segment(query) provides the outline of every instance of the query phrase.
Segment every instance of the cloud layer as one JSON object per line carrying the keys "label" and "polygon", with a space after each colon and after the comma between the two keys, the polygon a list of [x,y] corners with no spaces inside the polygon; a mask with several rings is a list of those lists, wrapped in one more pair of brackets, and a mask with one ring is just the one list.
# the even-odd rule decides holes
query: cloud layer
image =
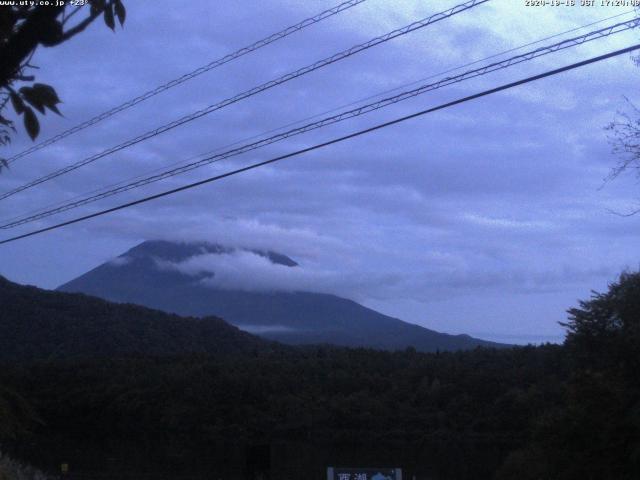
{"label": "cloud layer", "polygon": [[[281,270],[245,254],[199,259],[200,267],[219,268],[228,283],[250,288],[293,288],[297,285],[350,297],[390,314],[442,331],[510,335],[560,335],[565,310],[614,279],[622,268],[638,268],[637,235],[640,217],[622,218],[609,212],[637,208],[639,191],[635,178],[627,177],[600,187],[614,163],[603,128],[625,104],[622,95],[635,96],[638,70],[627,57],[622,57],[463,105],[217,183],[2,248],[0,273],[16,280],[51,287],[76,276],[145,239],[199,240],[283,252],[301,263],[300,270]],[[496,0],[474,10],[366,52],[119,153],[1,204],[3,218],[152,170],[502,51],[619,13],[619,8],[529,8],[510,0]],[[153,11],[143,2],[130,2],[126,28],[115,34],[96,24],[75,42],[37,52],[38,80],[55,85],[64,103],[65,119],[44,118],[43,139],[141,92],[330,6],[326,1],[237,2],[224,7],[202,2],[154,4]],[[5,190],[113,145],[149,129],[367,39],[454,5],[449,1],[432,2],[371,0],[315,27],[197,79],[21,161],[0,179]],[[637,32],[629,32],[444,89],[353,121],[324,129],[112,199],[75,213],[87,213],[306,146],[471,93],[637,42]],[[11,152],[18,152],[28,145],[23,134],[15,139]]]}

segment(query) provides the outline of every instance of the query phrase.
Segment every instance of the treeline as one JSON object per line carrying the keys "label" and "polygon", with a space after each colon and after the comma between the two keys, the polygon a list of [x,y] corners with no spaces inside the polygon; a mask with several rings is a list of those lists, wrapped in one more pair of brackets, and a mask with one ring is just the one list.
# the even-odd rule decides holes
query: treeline
{"label": "treeline", "polygon": [[250,478],[261,469],[275,478],[323,478],[326,464],[403,466],[407,478],[452,480],[459,479],[577,479],[620,480],[640,478],[640,274],[625,274],[604,294],[598,295],[570,311],[566,344],[495,350],[482,348],[468,352],[424,354],[411,349],[399,352],[311,347],[304,349],[260,349],[228,355],[135,356],[4,365],[0,372],[0,382],[12,395],[25,401],[34,415],[9,445],[16,456],[52,470],[64,459],[91,479],[91,470],[122,477],[124,472],[174,472],[165,478],[180,478],[186,472],[212,478]]}
{"label": "treeline", "polygon": [[50,291],[16,284],[0,277],[0,362],[13,363],[28,361],[96,357],[108,357],[132,355],[175,355],[191,353],[204,353],[212,355],[223,355],[233,353],[250,353],[256,350],[268,350],[274,347],[273,343],[255,337],[215,317],[196,318],[182,317],[131,304],[119,304],[84,295]]}
{"label": "treeline", "polygon": [[445,474],[452,478],[490,478],[509,451],[530,441],[531,422],[551,405],[560,406],[566,373],[563,349],[557,346],[435,354],[422,354],[410,349],[402,352],[316,348],[217,358],[201,356],[73,361],[40,364],[3,369],[2,380],[29,400],[43,423],[33,426],[31,454],[49,452],[37,460],[55,465],[55,459],[84,451],[74,463],[88,459],[95,462],[97,452],[102,450],[117,458],[124,454],[134,463],[151,455],[158,461],[180,452],[192,465],[211,444],[266,445],[284,442],[341,445],[348,449],[362,446],[391,448],[399,452],[411,446],[414,468],[429,466],[430,474]]}

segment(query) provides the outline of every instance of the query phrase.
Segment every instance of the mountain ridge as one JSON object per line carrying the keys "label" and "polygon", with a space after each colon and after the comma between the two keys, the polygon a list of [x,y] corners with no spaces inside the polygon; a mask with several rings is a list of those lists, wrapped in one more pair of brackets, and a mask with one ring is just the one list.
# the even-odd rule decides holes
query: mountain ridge
{"label": "mountain ridge", "polygon": [[32,286],[19,285],[0,276],[0,303],[4,306],[0,311],[0,362],[29,361],[48,359],[85,357],[89,358],[140,355],[225,354],[246,353],[271,349],[273,344],[241,330],[216,317],[192,318],[179,316],[137,305],[115,303],[78,293],[69,293],[45,290]]}
{"label": "mountain ridge", "polygon": [[395,350],[411,346],[422,351],[453,350],[474,348],[478,346],[502,347],[506,345],[474,338],[468,335],[452,335],[438,332],[385,315],[348,299],[331,294],[302,291],[250,291],[216,288],[204,285],[202,281],[216,273],[205,272],[189,275],[176,269],[160,268],[158,263],[167,262],[180,263],[201,254],[229,254],[240,250],[251,252],[267,259],[273,264],[299,269],[297,262],[285,255],[271,251],[238,249],[205,242],[183,243],[154,240],[143,242],[117,257],[116,261],[107,262],[57,288],[61,291],[85,293],[117,302],[135,303],[168,312],[195,317],[213,315],[223,318],[232,325],[249,330],[265,338],[293,345],[323,343],[349,347],[365,347]]}

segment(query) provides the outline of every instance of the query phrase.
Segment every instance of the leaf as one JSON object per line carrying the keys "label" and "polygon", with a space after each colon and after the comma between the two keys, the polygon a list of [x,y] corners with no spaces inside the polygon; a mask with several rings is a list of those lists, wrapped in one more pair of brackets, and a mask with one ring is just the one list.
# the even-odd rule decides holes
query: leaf
{"label": "leaf", "polygon": [[42,114],[46,113],[45,106],[59,115],[61,115],[56,106],[60,101],[53,87],[45,84],[36,83],[31,87],[21,87],[20,92],[26,101],[34,107]]}
{"label": "leaf", "polygon": [[23,101],[17,93],[11,91],[10,95],[11,101],[14,109],[17,114],[21,114],[25,111],[25,106]]}
{"label": "leaf", "polygon": [[105,23],[108,27],[114,31],[115,31],[115,22],[114,17],[113,6],[114,5],[111,4],[107,5],[104,11],[104,19]]}
{"label": "leaf", "polygon": [[55,113],[60,116],[62,116],[61,112],[59,110],[56,106],[57,105],[47,105],[47,109],[48,108]]}
{"label": "leaf", "polygon": [[40,93],[31,87],[22,87],[19,91],[24,99],[31,105],[37,109],[40,113],[45,114],[44,104],[41,98]]}
{"label": "leaf", "polygon": [[115,13],[118,19],[121,26],[123,26],[124,23],[126,18],[126,10],[121,0],[115,0],[114,9],[115,9]]}
{"label": "leaf", "polygon": [[40,127],[39,122],[33,110],[29,107],[25,107],[24,114],[24,125],[27,132],[32,140],[36,140],[34,139],[39,135]]}
{"label": "leaf", "polygon": [[13,128],[13,122],[10,120],[1,115],[0,116],[0,124],[1,124],[8,127]]}
{"label": "leaf", "polygon": [[39,27],[39,41],[42,45],[49,46],[53,46],[58,44],[62,41],[63,33],[63,28],[62,23],[54,19],[50,19],[50,20],[42,22]]}
{"label": "leaf", "polygon": [[61,114],[56,105],[61,102],[54,88],[48,85],[44,84],[37,83],[33,85],[33,90],[36,95],[43,106],[48,108],[53,111],[59,115]]}
{"label": "leaf", "polygon": [[47,84],[35,83],[32,88],[37,91],[43,99],[45,105],[57,104],[61,102],[54,88]]}
{"label": "leaf", "polygon": [[89,0],[90,6],[90,13],[91,15],[95,15],[97,16],[105,7],[105,0]]}

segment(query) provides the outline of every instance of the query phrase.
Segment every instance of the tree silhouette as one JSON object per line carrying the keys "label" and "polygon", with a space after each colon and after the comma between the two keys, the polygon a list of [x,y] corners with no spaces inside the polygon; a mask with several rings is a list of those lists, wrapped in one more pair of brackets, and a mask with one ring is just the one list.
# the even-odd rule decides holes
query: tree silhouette
{"label": "tree silhouette", "polygon": [[[30,62],[38,46],[52,47],[62,44],[84,31],[88,26],[101,16],[108,27],[114,30],[116,17],[122,27],[127,13],[121,0],[85,0],[65,3],[61,5],[23,5],[5,6],[0,9],[0,95],[0,145],[7,145],[11,140],[11,134],[16,131],[14,121],[6,116],[5,110],[10,103],[17,117],[22,117],[24,127],[32,140],[38,136],[40,128],[37,112],[43,116],[47,110],[60,114],[57,105],[61,102],[54,88],[49,85],[35,82],[35,75],[31,72],[35,67]],[[81,20],[77,20],[82,12],[88,12]],[[7,167],[6,161],[2,160],[2,166]]]}
{"label": "tree silhouette", "polygon": [[[631,171],[635,172],[636,176],[640,177],[640,111],[629,99],[625,99],[630,111],[619,111],[616,119],[605,128],[610,132],[609,141],[612,147],[613,153],[617,155],[619,159],[618,163],[611,171],[607,180],[611,180],[621,175],[622,173]],[[621,215],[628,216],[637,214],[640,210],[640,208]]]}

